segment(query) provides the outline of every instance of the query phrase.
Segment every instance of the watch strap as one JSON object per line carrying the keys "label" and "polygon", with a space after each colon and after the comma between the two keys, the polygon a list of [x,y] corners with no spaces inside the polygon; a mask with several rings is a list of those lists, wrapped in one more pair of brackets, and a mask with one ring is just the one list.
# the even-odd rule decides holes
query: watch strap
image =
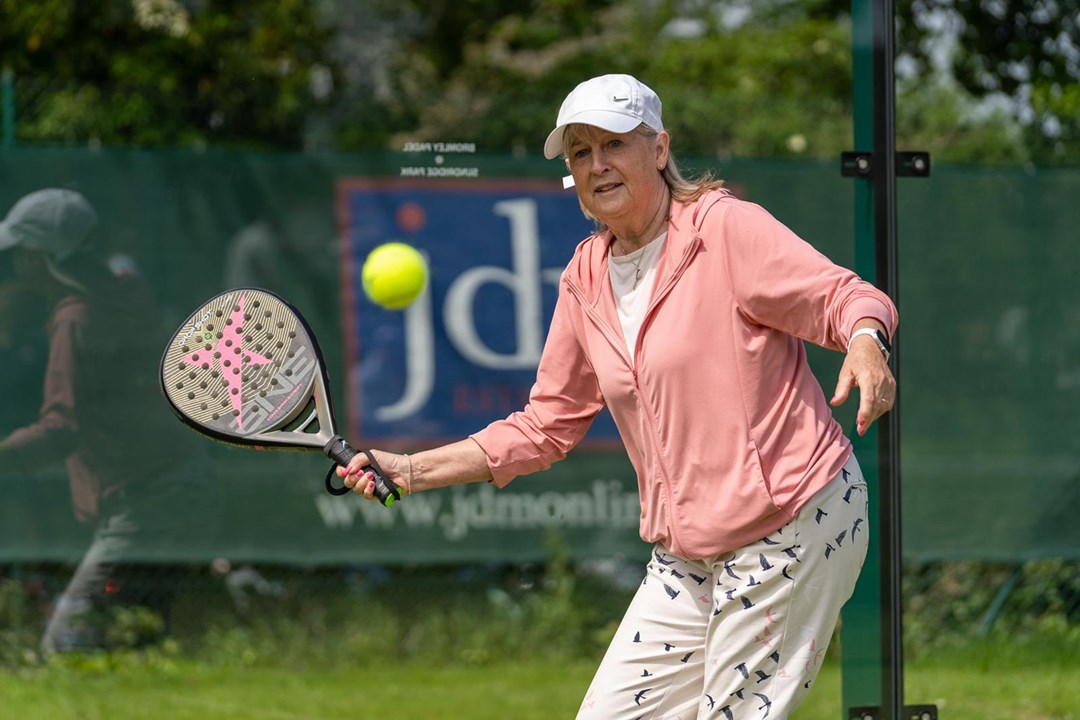
{"label": "watch strap", "polygon": [[875,328],[862,328],[852,333],[849,339],[848,346],[848,352],[850,352],[851,344],[856,337],[863,335],[871,336],[875,341],[887,361],[891,354],[891,346],[886,336],[879,330]]}

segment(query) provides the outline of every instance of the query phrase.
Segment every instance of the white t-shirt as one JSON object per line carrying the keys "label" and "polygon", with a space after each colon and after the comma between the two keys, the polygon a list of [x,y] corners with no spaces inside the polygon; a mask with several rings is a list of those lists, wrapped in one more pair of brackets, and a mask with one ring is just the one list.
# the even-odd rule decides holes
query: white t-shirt
{"label": "white t-shirt", "polygon": [[620,321],[631,359],[633,365],[637,338],[651,297],[658,263],[667,233],[665,232],[642,248],[624,256],[609,255],[609,273]]}

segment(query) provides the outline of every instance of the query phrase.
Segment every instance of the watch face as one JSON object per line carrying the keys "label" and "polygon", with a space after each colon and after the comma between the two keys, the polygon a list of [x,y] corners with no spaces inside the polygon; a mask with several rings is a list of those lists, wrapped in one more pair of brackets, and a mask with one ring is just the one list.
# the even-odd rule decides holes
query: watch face
{"label": "watch face", "polygon": [[883,349],[887,354],[891,353],[892,349],[887,337],[884,333],[879,330],[875,330],[875,337],[877,338]]}

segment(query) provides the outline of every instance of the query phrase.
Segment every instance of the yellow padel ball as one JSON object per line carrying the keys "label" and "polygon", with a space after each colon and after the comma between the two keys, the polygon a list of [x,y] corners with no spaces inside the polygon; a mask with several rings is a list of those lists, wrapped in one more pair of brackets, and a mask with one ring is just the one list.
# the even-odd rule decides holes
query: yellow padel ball
{"label": "yellow padel ball", "polygon": [[386,309],[398,310],[407,307],[420,295],[426,286],[428,275],[427,266],[423,257],[413,246],[400,242],[388,242],[373,249],[364,262],[361,275],[362,285],[366,294],[373,302]]}

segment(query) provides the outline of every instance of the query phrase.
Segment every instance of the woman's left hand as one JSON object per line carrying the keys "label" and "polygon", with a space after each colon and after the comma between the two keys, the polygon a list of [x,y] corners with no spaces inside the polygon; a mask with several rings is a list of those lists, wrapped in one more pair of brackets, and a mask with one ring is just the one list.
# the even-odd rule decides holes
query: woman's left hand
{"label": "woman's left hand", "polygon": [[860,399],[856,429],[861,437],[874,421],[893,408],[896,396],[896,381],[881,350],[873,339],[867,336],[859,336],[854,339],[840,371],[836,390],[830,404],[838,407],[848,399],[852,387],[858,386]]}

